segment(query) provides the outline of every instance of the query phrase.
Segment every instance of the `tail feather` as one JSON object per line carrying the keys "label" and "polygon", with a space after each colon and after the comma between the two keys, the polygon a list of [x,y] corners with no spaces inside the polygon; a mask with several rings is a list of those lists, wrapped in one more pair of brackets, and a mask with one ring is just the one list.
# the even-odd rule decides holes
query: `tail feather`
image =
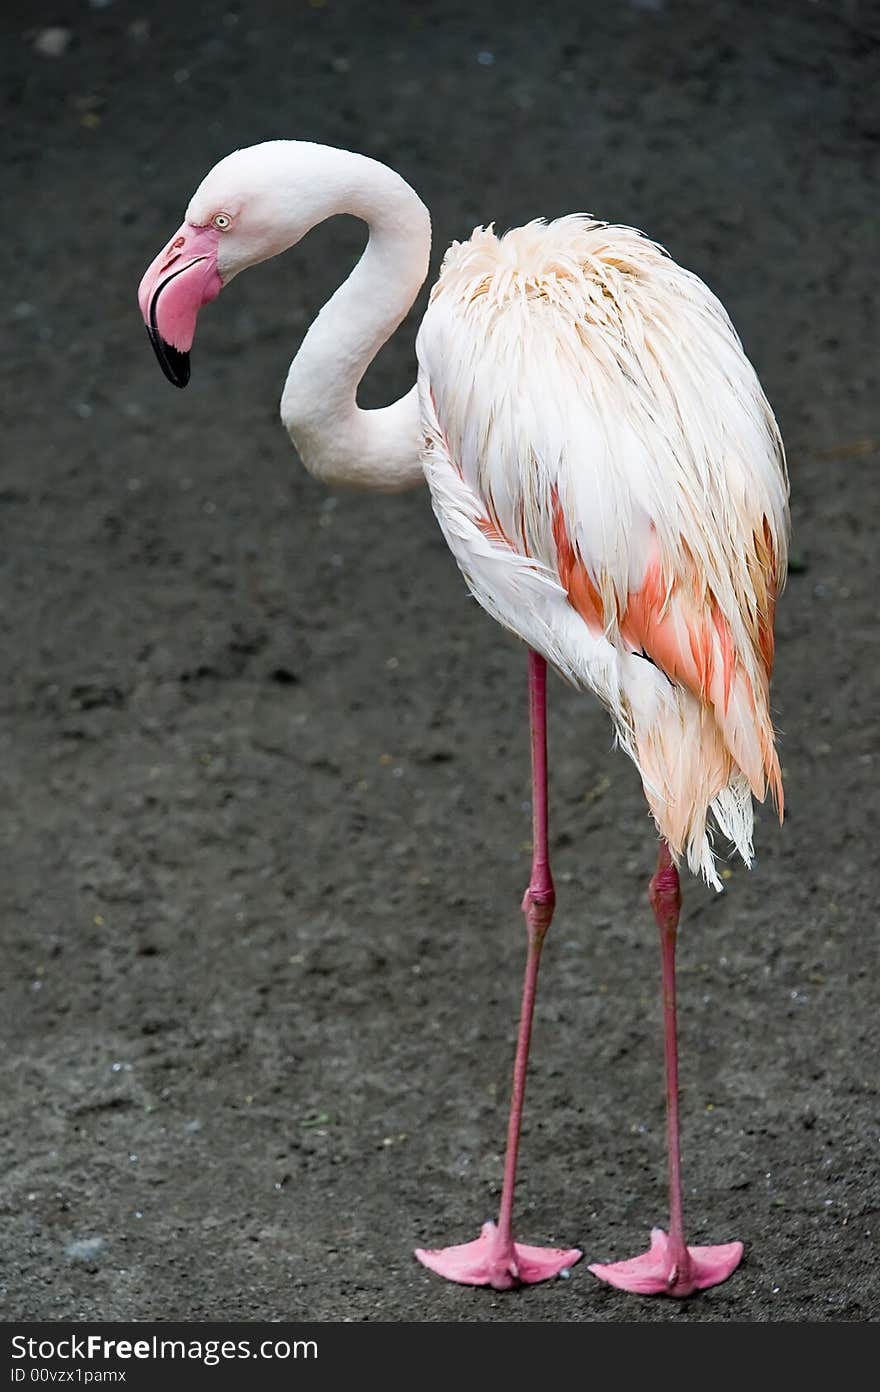
{"label": "tail feather", "polygon": [[744,775],[734,772],[726,785],[719,790],[711,805],[711,810],[721,831],[734,845],[747,867],[751,866],[754,854],[753,841],[754,816],[751,789]]}
{"label": "tail feather", "polygon": [[708,884],[717,889],[721,888],[707,824],[710,806],[730,781],[732,770],[731,756],[711,711],[687,692],[679,689],[672,700],[657,708],[651,721],[645,723],[634,713],[637,759],[647,799],[659,831],[667,841],[676,860],[685,855],[692,871],[703,876]]}
{"label": "tail feather", "polygon": [[721,833],[732,843],[747,866],[753,860],[753,791],[765,796],[768,778],[773,787],[773,769],[779,770],[774,751],[770,770],[761,759],[760,776],[754,766],[745,771],[736,758],[736,749],[748,750],[749,762],[761,745],[753,714],[749,730],[732,750],[729,728],[722,728],[712,707],[681,687],[668,686],[662,699],[644,700],[644,684],[635,701],[630,702],[631,748],[642,777],[644,790],[658,830],[667,841],[677,861],[684,857],[692,871],[717,890],[722,888],[714,853],[711,816]]}

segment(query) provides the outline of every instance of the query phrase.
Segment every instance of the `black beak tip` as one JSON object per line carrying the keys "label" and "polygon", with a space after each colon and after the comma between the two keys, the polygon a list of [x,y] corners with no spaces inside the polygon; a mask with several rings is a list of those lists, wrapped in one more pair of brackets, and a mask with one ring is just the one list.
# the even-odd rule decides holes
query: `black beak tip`
{"label": "black beak tip", "polygon": [[185,388],[190,379],[190,357],[188,352],[182,352],[163,340],[155,329],[148,327],[147,333],[165,377],[176,387],[181,389]]}

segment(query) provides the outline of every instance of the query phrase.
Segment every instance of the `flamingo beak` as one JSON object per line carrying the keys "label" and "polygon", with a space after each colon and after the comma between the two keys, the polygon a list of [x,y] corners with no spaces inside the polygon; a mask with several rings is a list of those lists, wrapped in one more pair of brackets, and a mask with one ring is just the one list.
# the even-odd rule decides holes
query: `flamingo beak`
{"label": "flamingo beak", "polygon": [[217,267],[218,230],[208,227],[197,227],[185,222],[164,249],[149,266],[139,286],[138,300],[150,340],[164,374],[173,385],[182,389],[187,385],[190,375],[189,351],[193,341],[198,313],[202,306],[216,298],[223,284]]}

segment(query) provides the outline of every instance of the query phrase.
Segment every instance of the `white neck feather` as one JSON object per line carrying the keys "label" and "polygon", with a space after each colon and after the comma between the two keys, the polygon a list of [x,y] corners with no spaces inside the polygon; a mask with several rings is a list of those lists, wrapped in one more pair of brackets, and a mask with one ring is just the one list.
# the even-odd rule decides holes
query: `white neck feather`
{"label": "white neck feather", "polygon": [[291,365],[281,400],[281,417],[309,472],[327,482],[357,484],[375,489],[399,490],[424,481],[419,458],[420,422],[416,387],[389,407],[363,411],[356,402],[357,388],[370,362],[403,320],[427,274],[431,238],[429,213],[410,186],[392,170],[366,157],[327,147],[320,150],[321,201],[312,226],[335,214],[348,213],[362,218],[369,226],[369,243],[354,270],[319,313]]}

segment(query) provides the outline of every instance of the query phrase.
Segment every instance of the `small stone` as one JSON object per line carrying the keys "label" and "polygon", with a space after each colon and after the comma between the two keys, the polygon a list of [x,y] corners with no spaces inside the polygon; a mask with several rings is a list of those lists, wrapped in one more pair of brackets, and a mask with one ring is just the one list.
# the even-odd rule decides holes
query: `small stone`
{"label": "small stone", "polygon": [[72,37],[72,30],[59,26],[53,26],[41,30],[36,36],[33,43],[34,51],[44,58],[59,58],[63,56],[70,44]]}
{"label": "small stone", "polygon": [[65,1255],[74,1260],[85,1261],[91,1261],[100,1254],[106,1245],[102,1236],[73,1240],[65,1249]]}

